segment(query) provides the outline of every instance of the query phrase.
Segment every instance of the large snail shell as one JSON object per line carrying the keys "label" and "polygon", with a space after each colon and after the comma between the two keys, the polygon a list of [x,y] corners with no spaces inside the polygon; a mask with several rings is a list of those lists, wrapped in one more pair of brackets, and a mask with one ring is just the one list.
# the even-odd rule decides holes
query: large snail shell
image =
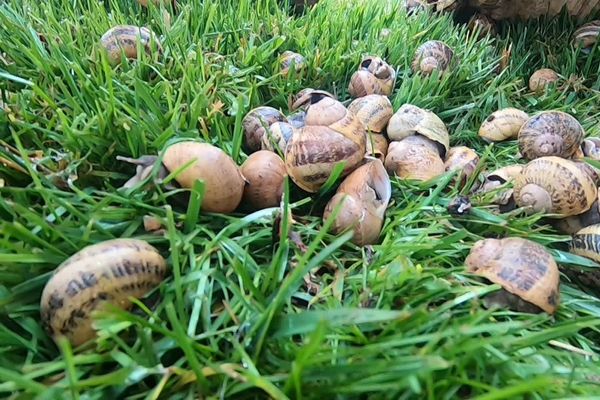
{"label": "large snail shell", "polygon": [[272,107],[264,106],[260,106],[249,111],[244,117],[242,121],[245,143],[251,153],[260,149],[263,137],[270,126],[276,122],[287,122],[286,117],[278,110]]}
{"label": "large snail shell", "polygon": [[358,245],[374,244],[379,236],[383,225],[385,211],[391,198],[391,185],[389,177],[381,161],[373,160],[359,167],[346,177],[339,187],[336,193],[328,203],[325,209],[323,218],[327,219],[341,203],[341,208],[337,215],[332,227],[334,234],[338,234],[350,229],[354,231],[352,242]]}
{"label": "large snail shell", "polygon": [[310,88],[303,89],[295,95],[290,98],[288,106],[291,112],[300,110],[305,111],[312,103],[316,103],[321,97],[329,97],[332,99],[337,100],[335,96],[327,91],[321,90],[317,90]]}
{"label": "large snail shell", "polygon": [[278,150],[284,151],[287,145],[291,139],[294,133],[294,127],[290,123],[284,122],[274,122],[265,132],[261,140],[261,150],[268,150],[274,152]]}
{"label": "large snail shell", "polygon": [[427,181],[435,178],[445,173],[444,161],[440,157],[437,145],[428,139],[422,136],[410,136],[400,141],[395,141],[391,142],[388,148],[388,153],[385,159],[385,167],[390,175],[394,174],[403,179],[408,179],[422,181]]}
{"label": "large snail shell", "polygon": [[[233,212],[241,202],[245,184],[245,180],[239,168],[230,156],[222,150],[210,144],[191,141],[182,141],[168,147],[165,151],[162,162],[170,173],[178,171],[175,179],[183,188],[192,188],[197,180],[204,181],[205,191],[201,207],[205,211],[209,212],[226,213]],[[183,166],[184,170],[179,171]]]}
{"label": "large snail shell", "polygon": [[248,184],[244,187],[243,201],[256,210],[270,207],[275,207],[279,205],[283,191],[284,180],[286,175],[285,163],[278,155],[270,151],[262,150],[251,154],[241,166],[241,171]]}
{"label": "large snail shell", "polygon": [[361,122],[362,122],[366,129],[372,132],[380,133],[384,130],[393,114],[393,108],[391,103],[387,96],[373,94],[362,97],[356,99],[349,104],[348,110],[354,113]]}
{"label": "large snail shell", "polygon": [[421,135],[439,144],[439,151],[442,158],[445,158],[446,154],[449,149],[449,133],[443,121],[434,113],[411,104],[403,104],[390,119],[387,128],[387,134],[391,141],[398,141],[413,135]]}
{"label": "large snail shell", "polygon": [[560,77],[554,70],[548,68],[544,68],[536,71],[531,75],[529,82],[529,87],[532,92],[541,92],[546,89],[549,85],[554,83],[558,81]]}
{"label": "large snail shell", "polygon": [[521,110],[514,108],[505,108],[492,113],[481,125],[479,131],[479,136],[487,142],[492,142],[503,141],[509,139],[516,139],[520,130],[523,125],[529,118],[528,114]]}
{"label": "large snail shell", "polygon": [[549,156],[557,156],[565,158],[570,158],[574,156],[581,145],[585,134],[584,130],[579,121],[569,114],[559,111],[544,111],[532,117],[525,122],[521,128],[518,135],[518,142],[520,152],[525,159],[530,160],[540,157]]}
{"label": "large snail shell", "polygon": [[570,245],[570,252],[590,259],[600,264],[600,224],[593,224],[585,227],[575,233],[572,238]]}
{"label": "large snail shell", "polygon": [[426,75],[432,74],[434,70],[438,70],[441,74],[447,71],[451,65],[454,57],[454,52],[448,45],[443,42],[435,40],[431,40],[424,43],[417,49],[411,65],[413,72],[420,72]]}
{"label": "large snail shell", "polygon": [[351,77],[348,90],[352,97],[362,97],[371,94],[378,94],[388,96],[392,93],[395,84],[396,76],[396,71],[380,57],[367,56],[361,62],[359,70],[354,73]]}
{"label": "large snail shell", "polygon": [[452,171],[459,170],[461,171],[459,175],[464,180],[468,180],[475,171],[480,159],[476,152],[471,148],[464,146],[457,146],[455,147],[451,147],[447,155],[445,162],[445,169],[447,172]]}
{"label": "large snail shell", "polygon": [[588,210],[597,197],[597,190],[592,178],[573,161],[554,156],[537,158],[528,163],[514,180],[514,196],[516,203],[519,207],[530,207],[530,211],[554,214],[559,218],[579,214]]}
{"label": "large snail shell", "polygon": [[372,133],[367,135],[367,140],[366,151],[365,155],[377,158],[384,162],[385,159],[388,152],[389,143],[385,136],[381,134],[374,134]]}
{"label": "large snail shell", "polygon": [[529,303],[550,314],[555,312],[560,301],[559,280],[560,276],[557,264],[550,253],[541,245],[530,240],[519,238],[505,238],[503,239],[484,239],[475,243],[465,261],[467,271],[483,277],[494,283],[501,285],[506,291],[515,295]]}
{"label": "large snail shell", "polygon": [[600,34],[600,20],[597,20],[590,22],[583,25],[574,32],[573,37],[573,44],[576,46],[581,46],[582,50],[585,54],[589,54],[597,41]]}
{"label": "large snail shell", "polygon": [[106,52],[110,64],[115,65],[121,62],[121,54],[123,53],[127,59],[137,59],[138,55],[137,46],[138,40],[146,54],[151,55],[154,45],[159,55],[163,50],[159,39],[151,30],[145,27],[141,27],[130,25],[118,25],[113,27],[104,33],[100,40],[102,46]]}

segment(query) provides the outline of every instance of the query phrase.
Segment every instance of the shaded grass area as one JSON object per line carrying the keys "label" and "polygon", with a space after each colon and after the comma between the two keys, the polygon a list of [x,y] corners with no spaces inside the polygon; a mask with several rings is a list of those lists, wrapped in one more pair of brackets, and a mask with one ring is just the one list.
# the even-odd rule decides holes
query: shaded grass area
{"label": "shaded grass area", "polygon": [[[478,41],[448,15],[405,15],[400,2],[324,1],[304,16],[294,16],[282,3],[271,0],[203,2],[180,1],[181,9],[166,23],[159,8],[142,9],[132,1],[47,1],[8,1],[0,7],[1,98],[5,106],[0,116],[0,175],[3,180],[0,203],[0,391],[9,398],[149,399],[234,398],[341,398],[514,399],[580,398],[600,392],[599,336],[600,300],[563,278],[560,309],[554,317],[487,309],[482,304],[485,294],[499,289],[465,273],[463,262],[473,243],[482,237],[521,236],[548,246],[562,266],[598,267],[593,263],[566,253],[568,236],[558,235],[540,215],[526,217],[518,211],[496,216],[483,198],[469,216],[455,217],[447,211],[448,202],[471,187],[457,187],[449,175],[423,185],[392,179],[393,197],[379,245],[362,248],[350,244],[348,235],[331,236],[319,217],[331,191],[309,198],[289,182],[286,204],[297,223],[283,217],[283,225],[297,232],[309,249],[305,252],[289,239],[273,240],[279,209],[227,215],[199,214],[162,187],[118,190],[133,172],[133,166],[115,161],[117,155],[132,157],[155,153],[178,137],[198,138],[221,147],[240,164],[248,157],[242,146],[241,118],[253,107],[267,104],[287,112],[289,96],[306,87],[327,89],[345,101],[349,79],[364,54],[381,55],[396,68],[399,77],[391,99],[395,110],[407,102],[434,110],[451,131],[451,144],[473,146],[482,158],[482,169],[494,169],[517,160],[516,142],[488,145],[476,137],[480,122],[499,107],[517,106],[530,113],[548,109],[565,110],[578,118],[589,136],[597,136],[600,98],[599,49],[586,56],[569,45],[575,23],[567,18],[501,27],[501,36]],[[98,319],[99,339],[78,350],[56,345],[39,326],[39,296],[54,267],[86,245],[117,237],[138,237],[156,246],[168,258],[171,274],[157,292],[131,312],[112,310]],[[146,25],[162,37],[164,55],[111,69],[99,51],[99,37],[118,23]],[[442,39],[455,49],[459,61],[451,74],[426,79],[410,73],[410,64],[415,48],[427,39]],[[527,89],[528,76],[539,67],[553,67],[565,80],[544,94],[530,94]],[[305,75],[285,77],[278,74],[277,56],[287,49],[306,55],[309,67]],[[152,215],[162,222],[165,234],[144,233],[143,216]],[[513,44],[509,68],[496,73],[502,50]],[[309,291],[304,278],[311,272],[319,292]],[[386,40],[378,36],[384,27],[392,31]]]}

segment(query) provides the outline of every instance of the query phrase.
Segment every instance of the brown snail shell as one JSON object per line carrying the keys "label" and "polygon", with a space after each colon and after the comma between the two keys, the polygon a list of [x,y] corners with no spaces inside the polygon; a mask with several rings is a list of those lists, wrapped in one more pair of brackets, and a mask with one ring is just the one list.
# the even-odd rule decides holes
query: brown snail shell
{"label": "brown snail shell", "polygon": [[521,128],[525,122],[529,119],[529,115],[523,111],[515,108],[506,108],[493,112],[481,125],[479,131],[479,136],[487,142],[497,142],[512,139],[516,139]]}
{"label": "brown snail shell", "polygon": [[289,104],[290,111],[296,111],[300,110],[305,112],[312,102],[313,103],[317,102],[321,97],[329,97],[332,99],[337,100],[335,96],[327,91],[321,90],[317,90],[310,88],[303,89],[291,98]]}
{"label": "brown snail shell", "polygon": [[600,203],[598,197],[590,208],[590,209],[580,214],[556,220],[553,225],[559,232],[570,234],[574,234],[586,227],[591,225],[600,224]]}
{"label": "brown snail shell", "polygon": [[278,110],[272,107],[264,106],[259,106],[249,111],[243,118],[242,122],[244,133],[245,144],[249,151],[252,152],[259,150],[261,148],[261,144],[263,137],[270,126],[276,122],[287,122],[286,117]]}
{"label": "brown snail shell", "polygon": [[390,175],[394,174],[403,179],[422,181],[427,181],[435,178],[445,173],[444,161],[441,159],[437,145],[430,140],[422,136],[410,136],[400,141],[393,141],[389,144],[388,151],[385,161],[385,167]]}
{"label": "brown snail shell", "polygon": [[492,19],[483,14],[477,13],[470,18],[468,24],[468,28],[471,33],[476,34],[479,38],[483,38],[487,35],[492,36],[496,34],[496,26]]}
{"label": "brown snail shell", "polygon": [[294,127],[290,123],[284,122],[274,122],[265,132],[261,140],[261,149],[273,152],[280,151],[284,152],[287,145],[291,139],[294,133]]}
{"label": "brown snail shell", "polygon": [[413,135],[421,135],[439,144],[439,151],[442,158],[445,158],[446,154],[449,149],[449,133],[443,121],[434,113],[411,104],[404,104],[393,114],[388,123],[387,130],[387,134],[391,141],[399,141]]}
{"label": "brown snail shell", "polygon": [[128,59],[138,59],[137,45],[138,41],[146,54],[150,56],[155,48],[159,56],[163,51],[159,38],[151,30],[145,27],[141,27],[130,25],[118,25],[111,28],[103,34],[100,40],[101,45],[106,52],[109,63],[114,66],[120,63],[122,54]]}
{"label": "brown snail shell", "polygon": [[103,310],[107,304],[126,310],[133,306],[128,297],[141,298],[161,283],[167,273],[167,265],[165,260],[154,247],[144,241],[136,239],[114,239],[87,246],[64,261],[55,271],[44,287],[40,302],[41,321],[44,327],[54,339],[65,337],[74,346],[78,346],[94,338],[97,334],[92,325],[95,311]]}
{"label": "brown snail shell", "polygon": [[565,158],[570,158],[574,156],[581,145],[585,135],[585,131],[576,118],[562,111],[544,111],[528,119],[522,126],[519,132],[518,137],[519,150],[522,156],[529,161],[539,157],[550,156],[557,156]]}
{"label": "brown snail shell", "polygon": [[[516,176],[522,172],[524,165],[517,164],[513,164],[501,168],[491,172],[485,176],[485,179],[479,191],[481,193],[487,193],[495,190],[508,183],[512,184]],[[507,188],[499,191],[493,199],[492,202],[500,205],[507,205],[513,197],[513,188]]]}
{"label": "brown snail shell", "polygon": [[311,101],[317,100],[307,108],[305,121],[306,125],[296,131],[286,148],[285,155],[286,168],[289,176],[302,189],[310,193],[317,192],[326,181],[337,164],[344,161],[345,165],[341,176],[346,176],[360,164],[366,151],[366,130],[355,114],[349,111],[338,101],[326,96],[318,96]]}
{"label": "brown snail shell", "polygon": [[536,71],[531,75],[529,82],[529,87],[532,92],[541,92],[545,90],[550,84],[557,82],[560,78],[558,74],[553,70],[548,68],[544,68]]}
{"label": "brown snail shell", "polygon": [[377,158],[384,162],[388,152],[389,143],[385,136],[381,134],[372,134],[368,134],[367,139],[366,151],[365,155],[368,156]]}
{"label": "brown snail shell", "polygon": [[292,64],[294,64],[294,68],[297,73],[302,71],[306,66],[306,61],[304,57],[300,54],[290,51],[286,51],[282,53],[279,59],[281,67],[281,72],[284,76],[288,75]]}
{"label": "brown snail shell", "polygon": [[538,212],[556,214],[555,219],[580,214],[588,210],[597,197],[597,189],[591,177],[573,161],[554,156],[535,158],[525,166],[520,174],[516,176],[514,183],[514,196],[516,203],[519,207],[528,207],[530,212],[536,213]]}
{"label": "brown snail shell", "polygon": [[355,98],[365,96],[371,94],[378,94],[388,96],[392,93],[396,79],[396,71],[380,57],[372,56],[368,56],[362,59],[359,70],[354,73],[351,77],[348,90],[351,96]]}
{"label": "brown snail shell", "polygon": [[583,25],[574,32],[573,37],[573,45],[582,47],[582,52],[585,54],[589,54],[597,41],[600,34],[600,20],[596,20],[590,22]]}
{"label": "brown snail shell", "polygon": [[569,249],[571,253],[590,259],[600,264],[600,224],[596,224],[587,226],[576,232],[573,236],[569,246]]}
{"label": "brown snail shell", "polygon": [[285,163],[276,153],[266,150],[261,150],[251,154],[241,166],[241,172],[247,181],[247,184],[244,189],[243,202],[254,209],[261,209],[278,206],[281,200],[286,172]]}
{"label": "brown snail shell", "polygon": [[384,130],[393,114],[393,108],[391,103],[387,96],[374,94],[370,94],[356,99],[349,104],[348,110],[354,113],[363,124],[368,131],[380,133]]}
{"label": "brown snail shell", "polygon": [[336,193],[327,204],[322,219],[327,220],[341,203],[341,207],[332,225],[332,230],[335,235],[352,229],[354,233],[352,242],[360,246],[375,243],[380,234],[383,224],[385,211],[391,198],[391,185],[389,177],[381,161],[376,159],[359,167],[346,177],[339,187]]}
{"label": "brown snail shell", "polygon": [[472,176],[476,169],[480,159],[476,152],[471,148],[464,146],[458,146],[450,148],[445,161],[445,172],[460,170],[459,178],[465,181],[469,179]]}
{"label": "brown snail shell", "polygon": [[535,312],[540,309],[550,314],[554,314],[560,302],[560,276],[558,267],[553,257],[542,245],[526,239],[518,238],[506,238],[502,239],[484,239],[475,243],[465,261],[468,272],[481,276],[494,283],[501,285],[505,291],[536,307],[526,307],[528,312]]}
{"label": "brown snail shell", "polygon": [[417,49],[411,66],[414,73],[420,72],[426,75],[431,75],[434,70],[438,70],[441,75],[449,69],[454,58],[454,52],[448,45],[441,41],[431,40],[424,43]]}

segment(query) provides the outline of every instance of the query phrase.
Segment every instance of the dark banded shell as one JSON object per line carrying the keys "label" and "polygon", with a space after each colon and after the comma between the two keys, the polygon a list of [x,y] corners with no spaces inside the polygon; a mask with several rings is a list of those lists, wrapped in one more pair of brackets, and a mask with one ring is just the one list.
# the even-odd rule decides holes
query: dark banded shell
{"label": "dark banded shell", "polygon": [[294,133],[294,127],[290,123],[284,122],[274,122],[265,133],[262,138],[261,143],[261,149],[275,152],[278,151],[285,151],[287,144],[291,140]]}
{"label": "dark banded shell", "polygon": [[574,254],[582,256],[592,260],[600,264],[600,224],[595,224],[583,228],[574,234],[570,243],[570,251]]}
{"label": "dark banded shell", "polygon": [[583,213],[565,218],[556,220],[553,225],[559,232],[567,234],[574,234],[582,229],[591,225],[600,224],[600,204],[598,198],[587,211]]}
{"label": "dark banded shell", "polygon": [[244,134],[245,144],[249,151],[252,152],[260,150],[263,137],[270,126],[276,122],[287,122],[287,118],[278,110],[272,107],[266,106],[259,106],[249,111],[243,118],[242,123]]}
{"label": "dark banded shell", "polygon": [[586,132],[576,118],[562,111],[544,111],[532,117],[525,122],[519,131],[518,138],[519,150],[523,157],[528,160],[532,160],[539,157],[550,156],[557,156],[565,158],[571,158],[576,154],[582,143]]}
{"label": "dark banded shell", "polygon": [[138,55],[137,46],[138,40],[142,48],[147,55],[151,55],[154,49],[158,54],[162,54],[162,46],[157,36],[149,29],[145,27],[141,27],[130,25],[117,25],[105,32],[101,38],[100,42],[107,55],[109,61],[111,65],[120,64],[122,52],[127,59],[137,59]]}
{"label": "dark banded shell", "polygon": [[576,46],[581,46],[584,53],[589,54],[597,41],[600,34],[600,20],[596,20],[583,25],[573,33],[573,44]]}
{"label": "dark banded shell", "polygon": [[454,58],[454,51],[444,42],[436,40],[431,40],[424,43],[416,50],[414,58],[411,65],[413,72],[417,73],[418,72],[428,75],[432,74],[434,70],[438,70],[441,75],[449,69]]}

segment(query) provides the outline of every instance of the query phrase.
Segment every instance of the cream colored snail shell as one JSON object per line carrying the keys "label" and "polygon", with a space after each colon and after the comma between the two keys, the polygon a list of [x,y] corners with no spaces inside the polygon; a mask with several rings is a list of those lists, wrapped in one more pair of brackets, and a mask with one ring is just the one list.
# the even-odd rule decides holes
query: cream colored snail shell
{"label": "cream colored snail shell", "polygon": [[281,200],[286,172],[285,163],[276,153],[266,150],[261,150],[251,154],[241,166],[241,172],[247,181],[247,183],[244,189],[243,202],[254,209],[261,209],[278,206]]}
{"label": "cream colored snail shell", "polygon": [[385,167],[390,175],[395,175],[403,179],[422,181],[428,181],[444,174],[445,170],[444,162],[440,156],[438,146],[432,141],[422,136],[410,136],[400,141],[393,141],[389,144],[388,151],[385,161]]}
{"label": "cream colored snail shell", "polygon": [[355,98],[362,97],[371,94],[378,94],[388,96],[392,93],[396,79],[396,73],[394,69],[380,57],[372,56],[368,56],[362,59],[359,69],[351,77],[348,89],[350,95]]}
{"label": "cream colored snail shell", "polygon": [[391,103],[387,96],[375,94],[371,94],[356,99],[348,105],[348,110],[354,113],[363,124],[368,131],[380,133],[384,130],[393,114],[393,108]]}
{"label": "cream colored snail shell", "polygon": [[[560,275],[558,267],[552,255],[541,245],[530,240],[513,237],[501,239],[484,239],[475,243],[465,261],[467,271],[485,278],[494,283],[501,285],[505,291],[523,300],[533,306],[522,305],[523,311],[532,312],[538,312],[542,310],[550,314],[554,314],[560,302]],[[510,303],[514,303],[515,298],[508,299],[504,296],[503,301],[509,300]],[[496,295],[494,300],[501,300]]]}
{"label": "cream colored snail shell", "polygon": [[354,233],[351,241],[360,246],[375,243],[380,234],[383,224],[385,211],[391,198],[391,185],[389,177],[381,161],[376,159],[359,167],[346,177],[339,187],[336,193],[327,204],[322,219],[327,220],[337,208],[341,207],[332,225],[333,234],[338,234],[351,229]]}
{"label": "cream colored snail shell", "polygon": [[100,40],[101,45],[106,53],[109,63],[114,66],[120,63],[122,58],[123,53],[127,59],[138,59],[137,43],[139,42],[143,51],[150,56],[154,49],[160,55],[163,51],[160,41],[156,35],[149,29],[145,27],[141,27],[130,25],[118,25],[111,28],[103,34]]}
{"label": "cream colored snail shell", "polygon": [[411,65],[413,72],[417,73],[419,72],[425,75],[431,75],[435,69],[441,74],[445,73],[450,67],[454,58],[454,52],[448,45],[441,41],[431,40],[424,43],[416,50],[414,58]]}
{"label": "cream colored snail shell", "polygon": [[306,61],[304,57],[300,54],[290,51],[286,51],[281,54],[279,59],[281,68],[281,72],[284,76],[289,74],[290,69],[293,63],[294,64],[294,68],[297,73],[302,71],[306,66]]}
{"label": "cream colored snail shell", "polygon": [[144,241],[136,239],[114,239],[87,246],[66,260],[55,270],[43,289],[40,302],[41,323],[54,339],[64,337],[74,346],[78,346],[96,337],[96,331],[92,325],[95,311],[103,310],[107,304],[126,310],[133,306],[128,297],[141,298],[160,284],[166,275],[167,265],[165,260],[154,247]]}
{"label": "cream colored snail shell", "polygon": [[317,102],[320,97],[330,97],[331,99],[338,100],[333,94],[323,90],[318,90],[311,88],[305,88],[290,98],[289,103],[289,108],[291,112],[298,111],[305,111],[309,107],[311,103]]}
{"label": "cream colored snail shell", "polygon": [[544,68],[536,71],[531,75],[529,82],[529,87],[532,92],[541,92],[547,88],[550,84],[554,84],[556,82],[560,79],[559,75],[553,70],[548,68]]}
{"label": "cream colored snail shell", "polygon": [[372,133],[367,135],[367,142],[366,151],[365,155],[368,156],[377,158],[384,162],[387,155],[388,151],[389,144],[387,139],[384,135]]}
{"label": "cream colored snail shell", "polygon": [[588,210],[597,197],[597,189],[591,177],[573,161],[554,156],[535,158],[525,166],[520,174],[515,177],[514,186],[514,196],[517,206],[527,208],[530,213],[541,212],[551,214],[556,218],[561,218],[579,214]]}
{"label": "cream colored snail shell", "polygon": [[600,264],[600,224],[596,223],[585,227],[575,233],[569,245],[569,249],[571,253],[590,259]]}
{"label": "cream colored snail shell", "polygon": [[465,146],[454,146],[456,147],[451,147],[447,155],[444,165],[447,172],[452,171],[460,170],[459,176],[466,181],[473,175],[479,163],[480,158],[474,150]]}
{"label": "cream colored snail shell", "polygon": [[[516,164],[512,164],[493,171],[485,175],[484,182],[478,190],[478,192],[484,194],[494,191],[507,184],[512,184],[516,176],[522,172],[524,165]],[[492,200],[493,203],[501,205],[508,205],[513,196],[513,188],[501,188]]]}
{"label": "cream colored snail shell", "polygon": [[548,156],[557,156],[565,158],[570,158],[574,156],[582,144],[585,134],[584,129],[575,117],[561,111],[544,111],[528,119],[522,126],[519,132],[518,137],[519,150],[522,156],[529,161],[539,157]]}
{"label": "cream colored snail shell", "polygon": [[275,122],[266,130],[261,140],[261,150],[268,150],[274,152],[279,151],[283,152],[294,134],[295,129],[290,123],[284,122]]}
{"label": "cream colored snail shell", "polygon": [[278,110],[272,107],[266,106],[259,106],[249,111],[243,118],[242,122],[245,144],[249,151],[252,152],[259,150],[261,147],[261,143],[264,135],[269,128],[269,126],[276,122],[287,122],[287,118]]}
{"label": "cream colored snail shell", "polygon": [[573,37],[573,45],[577,47],[581,45],[583,54],[589,54],[596,43],[600,34],[600,20],[596,20],[590,22],[583,25],[574,32]]}
{"label": "cream colored snail shell", "polygon": [[525,122],[529,119],[529,115],[523,111],[515,108],[505,108],[493,112],[481,125],[478,133],[481,138],[487,142],[497,142],[512,139],[517,139],[519,131]]}

